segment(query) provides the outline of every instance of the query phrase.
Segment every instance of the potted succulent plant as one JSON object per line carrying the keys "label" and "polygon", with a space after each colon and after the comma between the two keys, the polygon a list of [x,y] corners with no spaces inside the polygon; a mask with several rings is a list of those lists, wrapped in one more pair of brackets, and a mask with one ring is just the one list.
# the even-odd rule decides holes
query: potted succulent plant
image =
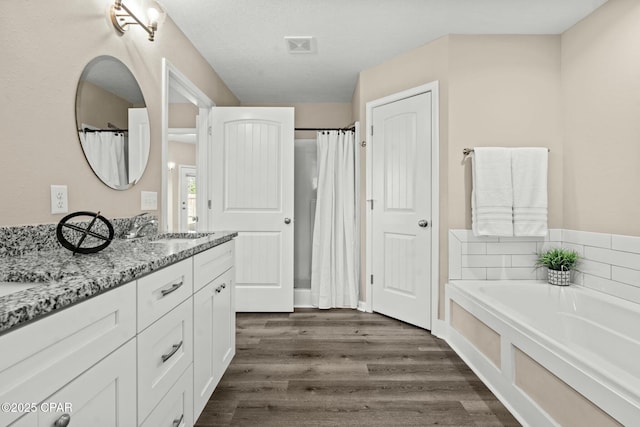
{"label": "potted succulent plant", "polygon": [[555,285],[564,286],[569,286],[571,270],[575,268],[579,260],[579,255],[575,251],[562,248],[554,248],[538,254],[537,263],[535,264],[539,267],[547,267],[548,275],[548,283]]}

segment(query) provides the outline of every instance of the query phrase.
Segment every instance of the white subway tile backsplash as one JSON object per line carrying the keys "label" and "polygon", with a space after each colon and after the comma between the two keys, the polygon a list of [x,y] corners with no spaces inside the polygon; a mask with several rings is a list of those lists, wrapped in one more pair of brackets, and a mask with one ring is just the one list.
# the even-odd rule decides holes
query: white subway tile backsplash
{"label": "white subway tile backsplash", "polygon": [[619,251],[608,249],[598,248],[586,246],[584,256],[585,259],[592,260],[604,263],[630,268],[640,269],[640,254]]}
{"label": "white subway tile backsplash", "polygon": [[450,230],[451,234],[452,232],[456,238],[462,242],[495,242],[500,241],[498,237],[479,236],[475,236],[471,230],[464,230],[458,229],[456,230]]}
{"label": "white subway tile backsplash", "polygon": [[582,285],[584,282],[584,274],[583,272],[574,270],[575,271],[572,271],[570,282],[575,284]]}
{"label": "white subway tile backsplash", "polygon": [[513,236],[511,237],[499,237],[499,241],[502,242],[506,243],[511,242],[542,242],[546,240],[546,238],[544,237],[526,236]]}
{"label": "white subway tile backsplash", "polygon": [[625,268],[624,267],[612,266],[612,274],[611,278],[615,281],[620,282],[638,287],[640,287],[640,270]]}
{"label": "white subway tile backsplash", "polygon": [[555,247],[560,247],[571,250],[575,251],[580,257],[584,257],[584,250],[585,246],[583,245],[575,244],[564,242],[559,242],[561,243]]}
{"label": "white subway tile backsplash", "polygon": [[548,249],[561,247],[576,251],[581,257],[577,271],[572,272],[572,283],[584,286],[628,300],[640,303],[640,237],[625,236],[572,230],[550,229],[546,238],[528,237],[475,237],[471,230],[451,230],[449,248],[449,270],[451,279],[474,280],[526,280],[531,279],[546,280],[547,272],[545,268],[535,268],[538,253]]}
{"label": "white subway tile backsplash", "polygon": [[536,271],[531,268],[487,268],[487,280],[533,280],[537,279]]}
{"label": "white subway tile backsplash", "polygon": [[630,236],[616,235],[612,235],[612,244],[611,248],[615,250],[636,253],[640,253],[640,237]]}
{"label": "white subway tile backsplash", "polygon": [[462,267],[511,267],[511,256],[507,255],[462,255]]}
{"label": "white subway tile backsplash", "polygon": [[544,252],[550,249],[562,247],[562,242],[558,240],[559,241],[552,241],[538,242],[536,246],[537,246],[536,253],[539,253]]}
{"label": "white subway tile backsplash", "polygon": [[605,248],[611,248],[611,235],[609,234],[597,233],[572,230],[563,230],[562,235],[562,239],[563,243],[570,243]]}
{"label": "white subway tile backsplash", "polygon": [[535,254],[537,249],[537,242],[500,242],[498,243],[487,243],[486,248],[487,254],[529,254],[527,255]]}
{"label": "white subway tile backsplash", "polygon": [[640,288],[615,281],[585,274],[584,277],[583,286],[627,300],[637,303],[640,303]]}
{"label": "white subway tile backsplash", "polygon": [[549,229],[548,237],[547,241],[555,241],[560,242],[562,239],[562,229]]}
{"label": "white subway tile backsplash", "polygon": [[461,279],[461,259],[462,255],[461,248],[462,242],[456,237],[455,230],[451,230],[449,234],[449,255],[448,259],[449,265],[449,279]]}
{"label": "white subway tile backsplash", "polygon": [[487,280],[487,268],[461,268],[461,280]]}
{"label": "white subway tile backsplash", "polygon": [[487,243],[471,243],[465,242],[461,244],[462,246],[462,254],[476,254],[474,255],[483,254],[487,254]]}
{"label": "white subway tile backsplash", "polygon": [[580,271],[586,274],[596,276],[603,278],[610,279],[611,277],[611,265],[609,264],[599,262],[585,259],[582,259],[578,267]]}
{"label": "white subway tile backsplash", "polygon": [[527,267],[532,269],[535,268],[537,257],[536,255],[512,255],[512,267]]}

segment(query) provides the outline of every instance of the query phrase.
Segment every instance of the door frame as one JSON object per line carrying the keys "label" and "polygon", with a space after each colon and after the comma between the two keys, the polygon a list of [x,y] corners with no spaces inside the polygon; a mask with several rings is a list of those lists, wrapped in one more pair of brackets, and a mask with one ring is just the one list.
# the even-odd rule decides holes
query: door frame
{"label": "door frame", "polygon": [[168,169],[167,165],[168,159],[169,117],[169,98],[170,88],[175,90],[199,108],[199,117],[196,121],[197,144],[196,149],[196,167],[199,172],[196,176],[196,185],[202,196],[197,198],[197,216],[203,220],[197,222],[197,231],[208,231],[208,201],[210,197],[207,184],[208,141],[209,127],[208,117],[210,109],[216,104],[184,74],[173,65],[168,59],[162,57],[162,99],[161,124],[162,140],[161,172],[162,185],[161,222],[160,229],[167,233],[169,225],[167,220],[169,208],[168,199]]}
{"label": "door frame", "polygon": [[[184,191],[184,179],[191,171],[196,177],[196,191],[197,189],[197,169],[195,165],[178,165],[178,171],[179,169],[178,178],[178,232],[187,232],[187,230],[183,230],[183,222],[188,212],[183,212],[182,205],[182,200],[185,195],[183,189]],[[199,221],[199,217],[196,223],[196,229]],[[187,222],[188,224],[188,217]],[[197,192],[196,195],[197,198]],[[197,211],[196,214],[197,217]]]}
{"label": "door frame", "polygon": [[[373,122],[373,109],[380,106],[398,101],[427,92],[431,92],[431,108],[432,114],[431,118],[432,140],[431,148],[432,160],[431,168],[432,172],[431,204],[432,208],[431,218],[432,230],[431,253],[431,321],[432,333],[437,334],[443,325],[438,318],[439,300],[439,229],[440,225],[439,212],[439,197],[440,193],[439,176],[439,82],[435,81],[383,97],[366,103],[366,144],[367,150],[366,157],[366,202],[372,200],[373,186],[373,148],[371,130]],[[373,220],[371,206],[367,202],[366,216],[366,229],[365,294],[364,309],[368,312],[373,312],[372,287],[370,280],[373,270]]]}

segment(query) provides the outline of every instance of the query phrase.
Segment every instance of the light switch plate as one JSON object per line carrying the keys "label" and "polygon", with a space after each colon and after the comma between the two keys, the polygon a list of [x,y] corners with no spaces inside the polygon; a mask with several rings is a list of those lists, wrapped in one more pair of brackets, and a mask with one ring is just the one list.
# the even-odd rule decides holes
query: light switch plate
{"label": "light switch plate", "polygon": [[68,200],[67,185],[51,185],[51,214],[68,213]]}
{"label": "light switch plate", "polygon": [[147,211],[150,210],[157,210],[157,192],[141,191],[141,210]]}

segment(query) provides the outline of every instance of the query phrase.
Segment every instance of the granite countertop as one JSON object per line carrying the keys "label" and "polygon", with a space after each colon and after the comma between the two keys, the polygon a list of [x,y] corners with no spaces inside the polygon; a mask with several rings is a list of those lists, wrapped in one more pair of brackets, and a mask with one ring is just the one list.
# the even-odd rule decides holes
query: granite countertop
{"label": "granite countertop", "polygon": [[155,241],[166,236],[161,235],[130,240],[115,239],[107,248],[97,254],[73,254],[68,250],[60,248],[32,252],[20,255],[0,258],[0,282],[28,283],[33,286],[0,297],[0,334],[50,313],[117,287],[203,251],[226,242],[237,236],[237,232],[216,232],[179,235],[171,235],[173,240],[163,243]]}

